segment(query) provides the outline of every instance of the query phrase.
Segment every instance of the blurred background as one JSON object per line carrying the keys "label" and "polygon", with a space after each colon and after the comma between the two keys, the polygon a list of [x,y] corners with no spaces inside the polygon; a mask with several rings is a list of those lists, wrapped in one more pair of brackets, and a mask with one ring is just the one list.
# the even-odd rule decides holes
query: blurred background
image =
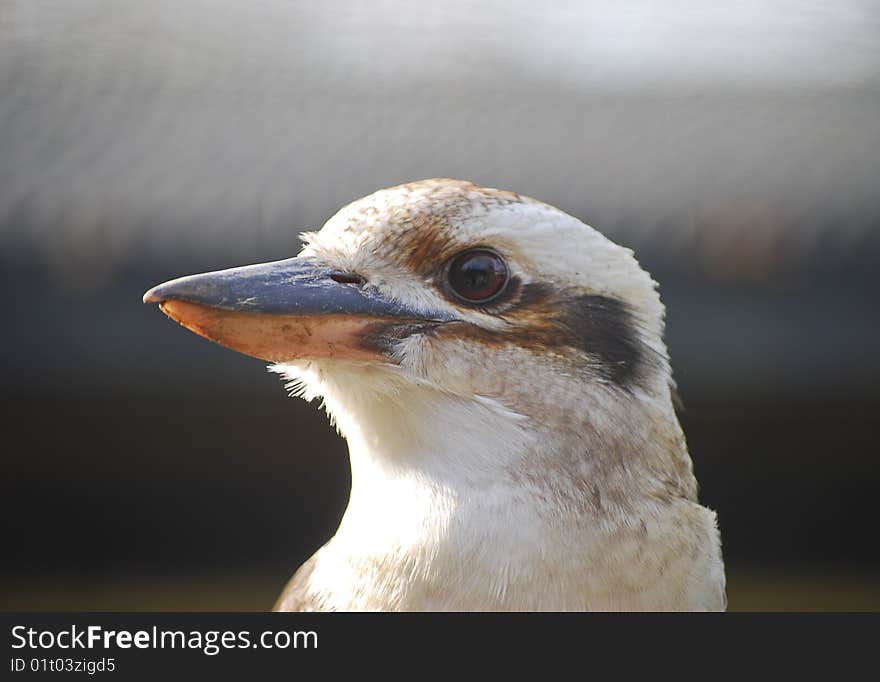
{"label": "blurred background", "polygon": [[781,0],[777,2],[453,0],[441,3],[172,0],[4,0],[0,5],[0,270],[5,309],[0,339],[3,561],[0,570],[0,609],[268,609],[292,570],[333,534],[347,501],[349,477],[346,449],[317,408],[289,398],[263,363],[208,344],[139,301],[148,286],[184,274],[295,255],[300,230],[317,228],[342,205],[379,188],[426,177],[456,177],[533,196],[568,211],[633,249],[658,281],[668,309],[668,342],[685,409],[682,415],[705,505],[719,511],[732,609],[880,609],[878,413],[880,368],[880,7],[872,0]]}

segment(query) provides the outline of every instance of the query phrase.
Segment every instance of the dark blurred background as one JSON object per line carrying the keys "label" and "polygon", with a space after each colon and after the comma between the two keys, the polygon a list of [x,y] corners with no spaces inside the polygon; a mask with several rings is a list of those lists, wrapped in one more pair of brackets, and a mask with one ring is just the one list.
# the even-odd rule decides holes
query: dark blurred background
{"label": "dark blurred background", "polygon": [[668,310],[668,340],[685,410],[682,414],[704,502],[720,514],[732,609],[880,609],[877,436],[880,368],[880,10],[873,0],[742,2],[497,1],[436,3],[173,0],[4,0],[0,5],[0,272],[5,314],[0,338],[3,560],[0,572],[0,609],[267,609],[295,567],[332,534],[347,502],[349,475],[345,446],[315,407],[289,398],[262,363],[203,342],[139,301],[144,289],[173,276],[295,255],[298,230],[318,228],[338,207],[375,189],[424,177],[457,177],[530,195],[568,211],[633,249],[659,282]]}

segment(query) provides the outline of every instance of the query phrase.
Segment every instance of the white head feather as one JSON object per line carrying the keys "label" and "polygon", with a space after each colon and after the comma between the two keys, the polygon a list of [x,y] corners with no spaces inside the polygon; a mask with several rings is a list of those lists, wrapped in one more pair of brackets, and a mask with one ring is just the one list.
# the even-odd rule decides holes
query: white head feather
{"label": "white head feather", "polygon": [[[355,273],[382,294],[421,311],[445,311],[462,321],[447,332],[403,334],[388,345],[388,362],[299,361],[271,367],[291,380],[294,392],[308,399],[320,397],[350,447],[353,481],[351,502],[336,537],[313,558],[307,574],[295,580],[297,596],[282,597],[279,608],[301,603],[302,592],[314,608],[371,609],[676,609],[716,609],[724,607],[724,578],[714,514],[698,505],[690,458],[672,405],[670,372],[663,336],[663,308],[654,282],[629,251],[559,209],[514,194],[450,180],[430,180],[379,191],[342,209],[317,233],[309,234],[302,254],[334,269]],[[474,246],[490,247],[502,255],[520,291],[539,290],[543,297],[524,314],[514,307],[493,309],[465,306],[446,295],[437,278],[448,256]],[[566,322],[559,312],[584,300],[617,302],[640,355],[626,386],[610,377],[607,358],[592,352],[590,337],[575,345],[563,332]],[[556,323],[561,340],[553,344]]]}

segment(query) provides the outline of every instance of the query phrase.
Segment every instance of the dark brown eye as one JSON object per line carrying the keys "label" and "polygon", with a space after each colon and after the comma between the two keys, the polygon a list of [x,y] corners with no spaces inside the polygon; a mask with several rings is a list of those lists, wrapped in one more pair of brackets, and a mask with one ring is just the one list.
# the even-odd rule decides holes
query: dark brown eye
{"label": "dark brown eye", "polygon": [[448,269],[448,283],[452,291],[463,300],[472,303],[484,303],[490,301],[502,292],[508,281],[508,271],[504,260],[496,253],[487,249],[473,249],[462,253],[455,257],[451,262]]}

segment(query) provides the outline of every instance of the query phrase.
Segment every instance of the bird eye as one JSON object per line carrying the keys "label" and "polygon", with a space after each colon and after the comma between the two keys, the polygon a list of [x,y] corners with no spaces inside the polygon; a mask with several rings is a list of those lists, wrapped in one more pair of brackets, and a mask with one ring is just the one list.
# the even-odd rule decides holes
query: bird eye
{"label": "bird eye", "polygon": [[508,269],[503,259],[496,253],[488,249],[480,248],[466,251],[456,256],[450,263],[447,276],[449,286],[458,297],[469,303],[484,303],[490,301],[502,292],[508,281]]}

